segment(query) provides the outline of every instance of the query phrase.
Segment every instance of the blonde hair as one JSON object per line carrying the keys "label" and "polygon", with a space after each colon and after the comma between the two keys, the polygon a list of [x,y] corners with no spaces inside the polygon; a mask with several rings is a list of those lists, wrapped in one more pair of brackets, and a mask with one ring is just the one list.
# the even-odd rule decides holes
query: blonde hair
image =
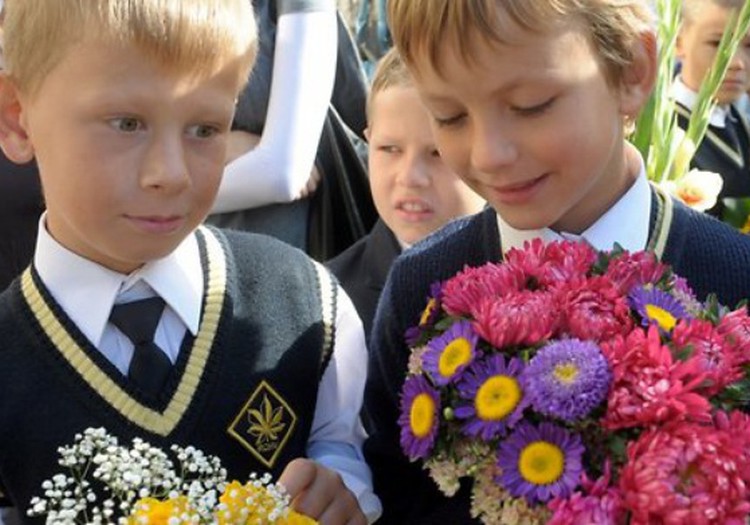
{"label": "blonde hair", "polygon": [[653,13],[646,0],[388,0],[388,16],[394,42],[409,65],[413,66],[418,55],[426,56],[431,66],[440,74],[439,52],[444,44],[457,49],[461,57],[468,61],[472,60],[469,35],[477,34],[491,42],[504,43],[502,15],[507,15],[513,23],[526,30],[540,31],[570,19],[577,20],[585,30],[604,67],[607,80],[615,86],[621,81],[624,68],[633,61],[633,46],[642,33],[653,29]]}
{"label": "blonde hair", "polygon": [[160,64],[197,75],[208,75],[234,60],[238,65],[238,89],[247,78],[256,56],[257,32],[250,0],[5,0],[3,25],[5,70],[20,90],[32,94],[73,45],[85,39],[96,39],[112,44],[137,47]]}
{"label": "blonde hair", "polygon": [[746,0],[682,0],[682,14],[684,23],[689,24],[696,20],[700,15],[700,11],[707,5],[714,5],[729,10],[734,9],[738,10],[742,8]]}
{"label": "blonde hair", "polygon": [[402,59],[400,54],[396,48],[391,47],[381,58],[378,62],[372,78],[370,89],[368,93],[366,105],[366,113],[368,125],[371,124],[372,114],[372,107],[374,100],[378,94],[392,87],[407,87],[413,85],[412,78]]}

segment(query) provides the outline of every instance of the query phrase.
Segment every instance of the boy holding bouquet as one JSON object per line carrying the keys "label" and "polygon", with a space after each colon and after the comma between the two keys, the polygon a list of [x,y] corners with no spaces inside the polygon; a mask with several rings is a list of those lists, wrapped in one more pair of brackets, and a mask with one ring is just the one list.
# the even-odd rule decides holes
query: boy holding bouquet
{"label": "boy holding bouquet", "polygon": [[211,207],[222,175],[235,102],[255,59],[257,41],[251,4],[245,0],[101,0],[94,2],[61,2],[57,0],[5,0],[5,73],[0,79],[0,147],[15,163],[37,159],[46,203],[33,263],[0,297],[0,330],[4,333],[0,391],[0,523],[24,519],[33,496],[43,496],[42,482],[58,472],[57,449],[90,427],[103,427],[125,443],[139,437],[166,452],[172,444],[195,447],[220,459],[230,478],[244,483],[252,472],[273,474],[288,489],[294,508],[324,524],[362,524],[377,517],[379,507],[360,448],[364,436],[358,416],[364,383],[364,336],[354,308],[325,270],[301,253],[269,238],[199,227]]}
{"label": "boy holding bouquet", "polygon": [[725,225],[680,205],[648,185],[642,159],[625,138],[625,123],[634,119],[650,95],[656,72],[656,47],[649,4],[644,0],[563,0],[552,2],[477,0],[390,0],[389,15],[395,44],[407,63],[423,101],[432,117],[437,145],[447,164],[493,207],[480,214],[454,222],[403,255],[393,267],[380,301],[371,337],[370,375],[365,396],[365,408],[373,426],[364,450],[374,471],[376,491],[384,502],[386,523],[470,523],[467,486],[450,500],[442,496],[419,464],[410,464],[399,447],[399,395],[406,373],[409,353],[403,333],[418,321],[432,284],[451,277],[465,267],[501,260],[508,249],[522,246],[527,240],[581,240],[600,250],[610,250],[616,242],[628,251],[652,250],[689,282],[701,299],[713,291],[721,302],[731,306],[750,295],[750,241]]}

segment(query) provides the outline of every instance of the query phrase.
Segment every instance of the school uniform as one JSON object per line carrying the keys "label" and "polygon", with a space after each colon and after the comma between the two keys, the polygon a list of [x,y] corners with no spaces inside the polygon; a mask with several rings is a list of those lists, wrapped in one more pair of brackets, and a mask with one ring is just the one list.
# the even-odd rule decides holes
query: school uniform
{"label": "school uniform", "polygon": [[[724,182],[717,205],[707,212],[720,218],[723,207],[720,199],[724,197],[750,197],[750,130],[746,116],[732,104],[725,107],[715,107],[709,118],[709,126],[703,140],[699,146],[691,163],[691,167],[699,170],[716,172],[721,176]],[[677,123],[683,130],[687,129],[692,109],[697,101],[697,93],[691,90],[678,78],[675,82],[673,90],[677,111]]]}
{"label": "school uniform", "polygon": [[369,339],[377,304],[391,266],[403,249],[393,233],[383,221],[379,219],[370,233],[343,252],[325,264],[336,277],[352,301],[363,323],[366,338]]}
{"label": "school uniform", "polygon": [[[361,326],[350,301],[324,269],[299,251],[269,237],[201,227],[166,258],[150,262],[130,275],[121,275],[68,251],[48,234],[41,218],[34,264],[0,296],[0,333],[4,333],[0,379],[0,485],[6,503],[25,511],[32,495],[42,495],[41,483],[63,469],[57,463],[57,447],[72,443],[74,435],[88,427],[104,427],[126,444],[136,436],[167,450],[170,444],[191,445],[220,458],[231,479],[245,481],[251,472],[270,472],[276,477],[293,457],[309,457],[338,471],[370,520],[376,519],[381,507],[371,491],[370,474],[359,449],[365,433],[357,416],[361,404],[366,354]],[[133,353],[133,343],[108,320],[114,304],[159,295],[167,303],[153,339],[174,365],[160,393],[151,396],[132,384],[126,375]],[[259,438],[250,432],[251,411],[268,402],[281,416],[280,430]]]}
{"label": "school uniform", "polygon": [[399,395],[405,376],[409,351],[404,341],[404,331],[417,323],[432,283],[450,278],[467,265],[474,266],[500,261],[503,253],[512,247],[522,247],[524,240],[539,237],[547,241],[569,238],[581,238],[598,249],[611,249],[615,241],[628,250],[652,249],[680,275],[686,278],[700,299],[714,291],[722,303],[733,306],[740,300],[750,296],[750,239],[711,217],[694,211],[651,188],[642,169],[639,178],[611,209],[580,236],[562,235],[547,229],[535,231],[518,231],[508,225],[490,208],[474,216],[455,221],[404,253],[394,264],[382,294],[370,341],[370,373],[365,393],[365,412],[375,426],[365,444],[365,455],[373,470],[375,489],[384,505],[383,523],[427,524],[432,523],[474,523],[469,517],[469,484],[465,485],[453,499],[443,497],[419,462],[409,463],[399,447]]}

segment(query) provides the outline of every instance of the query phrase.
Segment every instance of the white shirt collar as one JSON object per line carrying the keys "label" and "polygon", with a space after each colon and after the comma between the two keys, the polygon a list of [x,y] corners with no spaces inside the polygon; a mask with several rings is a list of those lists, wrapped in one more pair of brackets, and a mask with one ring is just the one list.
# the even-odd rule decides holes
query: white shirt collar
{"label": "white shirt collar", "polygon": [[506,223],[498,213],[497,218],[502,247],[505,252],[512,248],[523,248],[525,242],[540,237],[545,243],[563,240],[584,240],[598,250],[611,250],[616,242],[623,248],[631,252],[645,249],[648,241],[651,201],[651,190],[646,176],[645,167],[641,161],[640,171],[634,183],[618,201],[590,227],[580,235],[571,234],[566,232],[559,233],[547,228],[536,230],[518,230]]}
{"label": "white shirt collar", "polygon": [[[45,226],[46,214],[42,214],[39,222],[34,264],[39,276],[55,300],[89,340],[98,347],[109,317],[112,306],[121,292],[126,292],[134,287],[141,287],[140,295],[157,295],[163,298],[168,306],[174,311],[193,335],[197,333],[200,317],[204,281],[198,245],[195,235],[188,236],[174,251],[164,258],[149,262],[129,275],[120,274],[72,252],[52,238]],[[143,283],[154,292],[143,294]]]}
{"label": "white shirt collar", "polygon": [[[698,94],[687,86],[686,86],[679,76],[674,82],[671,89],[671,93],[674,100],[692,111],[697,102]],[[728,111],[728,107],[717,106],[713,108],[709,118],[709,123],[713,126],[721,128],[725,127],[726,120]]]}

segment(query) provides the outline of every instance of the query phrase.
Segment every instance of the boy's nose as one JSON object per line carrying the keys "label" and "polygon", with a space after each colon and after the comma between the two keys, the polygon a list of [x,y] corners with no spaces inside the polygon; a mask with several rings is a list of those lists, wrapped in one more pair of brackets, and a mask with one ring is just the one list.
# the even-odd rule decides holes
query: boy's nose
{"label": "boy's nose", "polygon": [[470,137],[470,160],[472,168],[485,173],[493,173],[513,163],[517,158],[517,148],[500,126],[495,123],[478,124]]}
{"label": "boy's nose", "polygon": [[429,169],[426,163],[419,154],[407,153],[397,167],[398,171],[397,178],[397,182],[403,186],[412,187],[427,187],[430,183],[430,178]]}
{"label": "boy's nose", "polygon": [[161,137],[156,137],[151,144],[141,172],[141,185],[145,188],[153,188],[165,191],[178,191],[189,185],[189,177],[187,165],[185,161],[185,153],[181,138]]}

